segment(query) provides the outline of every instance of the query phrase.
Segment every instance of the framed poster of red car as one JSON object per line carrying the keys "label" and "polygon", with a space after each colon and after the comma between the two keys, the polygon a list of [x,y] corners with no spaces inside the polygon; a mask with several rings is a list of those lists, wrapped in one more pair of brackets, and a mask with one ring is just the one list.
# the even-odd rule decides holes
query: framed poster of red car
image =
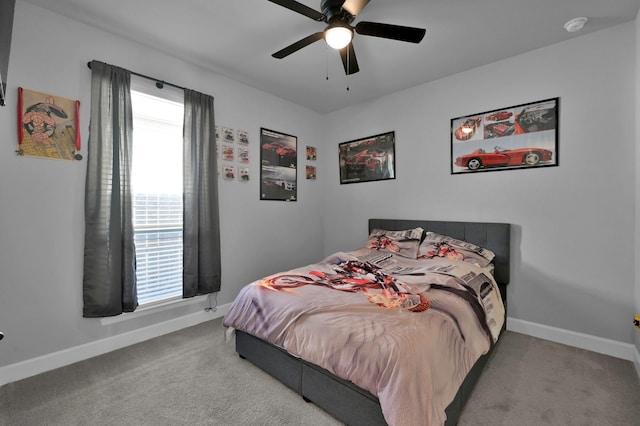
{"label": "framed poster of red car", "polygon": [[343,184],[391,179],[395,179],[395,134],[394,131],[341,143],[339,145],[339,155],[340,183]]}
{"label": "framed poster of red car", "polygon": [[558,166],[558,128],[559,98],[548,99],[499,109],[451,119],[451,174],[459,174],[484,171],[505,170],[554,166]]}
{"label": "framed poster of red car", "polygon": [[296,201],[297,197],[297,137],[272,130],[260,128],[260,164],[260,200]]}

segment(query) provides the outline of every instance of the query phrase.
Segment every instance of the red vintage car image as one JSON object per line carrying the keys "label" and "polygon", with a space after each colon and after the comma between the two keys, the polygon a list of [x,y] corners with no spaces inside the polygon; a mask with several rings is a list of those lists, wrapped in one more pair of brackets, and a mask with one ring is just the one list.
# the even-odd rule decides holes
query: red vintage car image
{"label": "red vintage car image", "polygon": [[346,159],[345,164],[350,171],[363,170],[366,168],[373,172],[380,171],[386,163],[387,159],[386,153],[384,152],[373,150],[364,150]]}
{"label": "red vintage car image", "polygon": [[296,155],[296,149],[292,147],[282,143],[276,142],[272,142],[270,143],[264,143],[262,146],[263,149],[270,150],[276,152],[279,156]]}
{"label": "red vintage car image", "polygon": [[495,121],[499,121],[504,120],[510,118],[513,114],[512,112],[504,111],[500,111],[489,115],[485,118],[486,120]]}
{"label": "red vintage car image", "polygon": [[463,141],[470,139],[475,133],[477,129],[481,122],[481,117],[471,117],[467,118],[463,124],[457,128],[454,134],[457,139]]}
{"label": "red vintage car image", "polygon": [[477,170],[484,167],[515,166],[525,165],[526,166],[536,166],[541,163],[551,161],[553,153],[547,149],[537,148],[522,148],[509,150],[496,146],[493,152],[487,152],[483,149],[478,149],[469,154],[463,155],[456,158],[455,163],[456,166],[466,168],[470,170]]}
{"label": "red vintage car image", "polygon": [[484,139],[506,136],[508,136],[514,133],[515,129],[514,123],[507,121],[499,121],[501,122],[490,123],[484,126]]}

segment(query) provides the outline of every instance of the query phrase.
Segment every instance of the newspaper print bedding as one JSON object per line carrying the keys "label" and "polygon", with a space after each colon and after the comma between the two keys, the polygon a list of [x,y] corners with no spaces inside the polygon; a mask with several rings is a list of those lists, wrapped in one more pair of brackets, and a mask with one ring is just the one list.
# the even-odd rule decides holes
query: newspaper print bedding
{"label": "newspaper print bedding", "polygon": [[504,309],[497,286],[487,268],[450,258],[414,259],[394,256],[377,265],[359,261],[371,250],[362,249],[353,252],[333,254],[321,262],[274,275],[251,283],[242,289],[223,321],[224,326],[242,330],[282,348],[294,356],[303,358],[367,390],[378,397],[386,421],[391,425],[442,425],[446,419],[445,411],[471,367],[496,341],[504,322]]}

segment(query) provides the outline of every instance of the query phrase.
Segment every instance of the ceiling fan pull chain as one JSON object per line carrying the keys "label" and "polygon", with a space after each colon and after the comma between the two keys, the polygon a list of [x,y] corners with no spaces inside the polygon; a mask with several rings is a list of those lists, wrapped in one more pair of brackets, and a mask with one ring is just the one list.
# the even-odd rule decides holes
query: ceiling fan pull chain
{"label": "ceiling fan pull chain", "polygon": [[328,82],[329,78],[329,48],[325,49],[326,55],[326,79]]}
{"label": "ceiling fan pull chain", "polygon": [[[350,49],[351,45],[350,43],[347,47],[347,71],[346,76],[348,80],[350,74],[349,74],[350,56]],[[346,91],[350,91],[349,84],[347,84]]]}

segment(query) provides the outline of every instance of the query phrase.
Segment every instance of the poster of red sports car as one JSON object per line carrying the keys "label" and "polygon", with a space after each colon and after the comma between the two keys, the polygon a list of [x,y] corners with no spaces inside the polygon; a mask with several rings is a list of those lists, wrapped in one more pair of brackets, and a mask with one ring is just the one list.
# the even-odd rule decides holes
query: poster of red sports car
{"label": "poster of red sports car", "polygon": [[558,166],[558,121],[559,97],[523,104],[451,119],[451,174],[457,174],[484,171],[518,169],[551,166]]}
{"label": "poster of red sports car", "polygon": [[377,135],[363,138],[339,144],[339,152],[340,184],[391,179],[395,179],[395,136],[394,131]]}
{"label": "poster of red sports car", "polygon": [[260,200],[296,201],[297,197],[297,137],[272,130],[261,128],[260,131]]}

